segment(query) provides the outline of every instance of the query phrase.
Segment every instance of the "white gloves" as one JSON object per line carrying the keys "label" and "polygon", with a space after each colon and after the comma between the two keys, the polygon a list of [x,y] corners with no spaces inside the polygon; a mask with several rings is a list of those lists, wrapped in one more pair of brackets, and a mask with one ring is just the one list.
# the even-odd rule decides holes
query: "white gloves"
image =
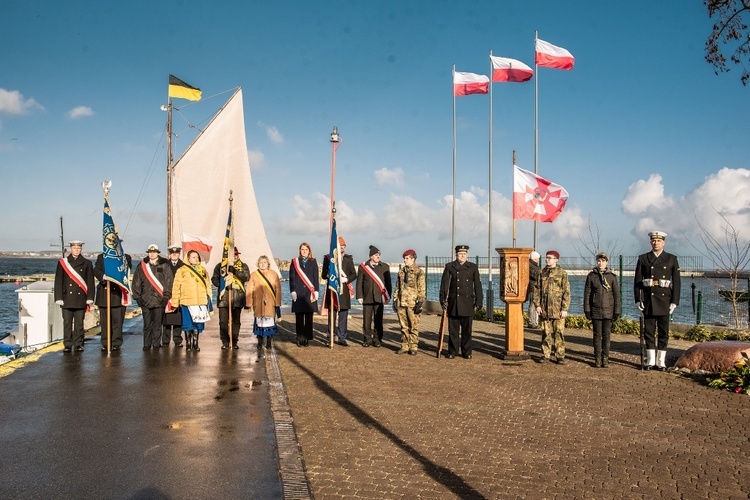
{"label": "white gloves", "polygon": [[319,292],[318,291],[314,291],[311,297],[311,302],[317,302],[319,294]]}
{"label": "white gloves", "polygon": [[677,306],[676,304],[672,303],[669,307],[669,314],[672,315]]}
{"label": "white gloves", "polygon": [[562,311],[561,314],[561,318],[564,319],[567,317],[568,313],[567,311]]}
{"label": "white gloves", "polygon": [[95,302],[92,300],[88,300],[86,301],[87,305],[91,305]]}
{"label": "white gloves", "polygon": [[637,304],[638,310],[642,312],[644,311],[644,307],[643,302],[638,302]]}
{"label": "white gloves", "polygon": [[54,302],[56,303],[55,304],[59,306],[63,306],[64,305],[64,301],[62,300],[58,300]]}
{"label": "white gloves", "polygon": [[293,291],[292,293],[291,291],[291,297],[293,302],[297,300],[297,293]]}
{"label": "white gloves", "polygon": [[344,275],[342,275],[340,280],[342,284],[344,284],[348,282],[348,278]]}
{"label": "white gloves", "polygon": [[357,300],[360,305],[364,304],[363,303],[363,299],[361,298],[360,298],[358,299]]}

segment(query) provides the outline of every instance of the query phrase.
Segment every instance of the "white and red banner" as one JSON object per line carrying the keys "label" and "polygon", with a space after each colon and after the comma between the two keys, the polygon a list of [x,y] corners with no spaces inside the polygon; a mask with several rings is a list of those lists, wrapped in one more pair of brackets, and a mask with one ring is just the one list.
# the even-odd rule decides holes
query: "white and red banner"
{"label": "white and red banner", "polygon": [[212,246],[207,238],[186,233],[183,233],[182,250],[186,258],[189,251],[194,250],[198,252],[201,258],[201,262],[208,263],[210,257]]}
{"label": "white and red banner", "polygon": [[562,211],[566,204],[569,195],[567,191],[561,186],[514,165],[513,219],[530,219],[542,222],[553,222]]}
{"label": "white and red banner", "polygon": [[533,77],[533,70],[528,66],[522,62],[514,59],[492,56],[490,56],[493,68],[492,79],[493,82],[525,82],[529,80]]}
{"label": "white and red banner", "polygon": [[574,66],[575,60],[571,53],[564,48],[558,47],[540,39],[536,39],[535,56],[535,61],[538,66],[567,70],[571,70]]}
{"label": "white and red banner", "polygon": [[489,91],[489,76],[463,72],[454,72],[453,76],[454,92],[454,96],[461,96],[475,94],[487,94]]}

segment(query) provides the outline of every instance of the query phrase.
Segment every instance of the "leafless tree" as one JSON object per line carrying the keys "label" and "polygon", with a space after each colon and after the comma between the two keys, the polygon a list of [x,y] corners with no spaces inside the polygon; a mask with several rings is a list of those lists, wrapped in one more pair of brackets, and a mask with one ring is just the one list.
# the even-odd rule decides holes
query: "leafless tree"
{"label": "leafless tree", "polygon": [[708,17],[715,20],[711,34],[706,41],[705,50],[705,60],[714,67],[715,74],[730,71],[724,51],[733,51],[729,57],[732,63],[742,66],[741,83],[746,86],[750,77],[746,64],[750,59],[750,33],[747,26],[742,17],[750,12],[750,0],[703,0],[708,9]]}
{"label": "leafless tree", "polygon": [[579,256],[586,261],[595,262],[595,256],[601,252],[607,253],[611,259],[621,251],[621,246],[619,243],[619,238],[612,240],[604,240],[603,233],[601,229],[596,221],[592,221],[590,216],[588,220],[587,233],[578,233],[580,245],[574,244],[574,247]]}
{"label": "leafless tree", "polygon": [[[740,276],[750,267],[750,241],[743,241],[737,228],[722,214],[718,210],[714,210],[725,221],[721,228],[723,235],[723,240],[712,235],[696,215],[696,221],[701,232],[700,239],[704,248],[700,248],[694,244],[692,239],[687,238],[691,245],[702,255],[712,261],[722,276],[726,273],[726,279],[729,279],[729,289],[724,297],[731,302],[734,325],[736,329],[741,329],[740,312],[740,300],[743,292],[740,288]],[[712,280],[715,286],[719,287],[719,282]]]}

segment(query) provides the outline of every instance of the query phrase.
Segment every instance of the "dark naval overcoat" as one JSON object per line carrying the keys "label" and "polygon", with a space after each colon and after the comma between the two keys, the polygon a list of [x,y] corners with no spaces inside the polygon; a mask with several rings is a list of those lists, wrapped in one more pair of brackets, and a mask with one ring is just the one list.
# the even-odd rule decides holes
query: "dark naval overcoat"
{"label": "dark naval overcoat", "polygon": [[[653,251],[640,255],[636,265],[634,283],[634,299],[636,303],[643,302],[645,316],[664,316],[669,315],[669,304],[679,305],[681,288],[679,264],[675,255],[662,251],[658,258]],[[653,280],[652,286],[646,286],[642,280],[649,279]],[[668,285],[664,280],[669,281]],[[661,285],[658,280],[662,280]]]}

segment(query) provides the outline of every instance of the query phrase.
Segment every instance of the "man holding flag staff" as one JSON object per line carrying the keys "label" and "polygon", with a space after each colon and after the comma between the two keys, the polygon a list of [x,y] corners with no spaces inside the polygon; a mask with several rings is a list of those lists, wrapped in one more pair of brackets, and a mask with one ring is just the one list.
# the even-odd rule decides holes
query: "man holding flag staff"
{"label": "man holding flag staff", "polygon": [[[101,337],[102,351],[109,350],[108,344],[115,351],[120,350],[123,343],[123,325],[125,316],[126,306],[130,304],[130,292],[128,288],[122,285],[114,278],[107,274],[107,266],[111,258],[104,252],[98,255],[93,270],[95,278],[99,281],[96,291],[96,304],[100,312]],[[115,262],[115,272],[119,272],[118,262],[124,262],[123,275],[125,279],[124,283],[128,284],[128,275],[132,264],[131,255],[122,253],[122,261]]]}
{"label": "man holding flag staff", "polygon": [[[241,313],[246,303],[246,293],[245,284],[249,278],[249,272],[247,266],[241,261],[239,250],[234,246],[234,261],[231,265],[224,259],[215,266],[212,276],[212,284],[218,288],[218,302],[220,326],[220,337],[222,344],[222,349],[228,349],[230,340],[229,333],[229,321],[231,312],[231,344],[233,349],[238,349],[238,342],[241,323]],[[231,294],[231,308],[229,303]]]}

